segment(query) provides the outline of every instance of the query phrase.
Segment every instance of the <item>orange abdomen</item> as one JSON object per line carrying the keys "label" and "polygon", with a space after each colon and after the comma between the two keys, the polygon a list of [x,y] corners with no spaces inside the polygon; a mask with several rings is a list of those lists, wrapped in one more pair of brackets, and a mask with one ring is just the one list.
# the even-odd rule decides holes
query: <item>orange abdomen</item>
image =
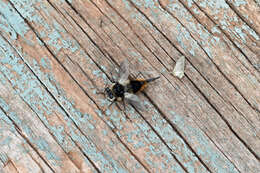
{"label": "orange abdomen", "polygon": [[140,91],[142,91],[146,88],[147,84],[147,81],[143,79],[134,79],[136,80],[131,80],[129,84],[129,88],[128,86],[130,92],[136,93]]}

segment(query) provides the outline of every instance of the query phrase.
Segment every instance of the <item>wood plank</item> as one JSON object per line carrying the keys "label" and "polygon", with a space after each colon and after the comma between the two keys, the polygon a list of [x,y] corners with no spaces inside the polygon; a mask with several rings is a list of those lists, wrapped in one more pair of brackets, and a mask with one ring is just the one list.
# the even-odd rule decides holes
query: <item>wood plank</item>
{"label": "wood plank", "polygon": [[[31,83],[24,83],[25,85],[23,89],[25,89],[24,94],[22,98],[14,94],[15,92],[10,89],[13,87],[18,87],[17,93],[23,87],[22,83],[15,83],[14,79],[16,75],[21,79],[18,80],[30,80],[30,77],[26,76],[23,70],[23,64],[17,63],[13,63],[18,61],[14,56],[8,59],[9,64],[13,69],[8,69],[11,67],[2,66],[1,71],[4,74],[1,74],[5,76],[9,74],[8,78],[12,82],[12,85],[5,80],[5,87],[1,84],[1,97],[2,101],[1,103],[1,107],[15,124],[20,128],[22,137],[28,142],[29,142],[32,147],[37,149],[37,151],[49,166],[51,170],[56,171],[60,170],[65,165],[70,166],[67,169],[68,172],[76,172],[77,169],[67,156],[55,143],[52,137],[48,131],[37,117],[31,109],[31,107],[25,104],[22,99],[29,101],[31,98],[35,105],[32,106],[39,106],[36,102],[36,96],[30,89],[26,90],[29,86],[35,87],[35,80],[31,80]],[[3,57],[3,47],[5,47],[5,51],[11,55],[7,45],[4,44],[2,38],[0,38],[1,42],[1,57]],[[7,59],[1,58],[1,63]],[[30,95],[26,94],[29,93],[33,95],[33,100]],[[18,76],[19,72],[25,75]],[[41,90],[36,91],[41,95]]]}
{"label": "wood plank", "polygon": [[[119,142],[113,141],[112,144],[115,143],[115,146],[110,144],[106,145],[103,145],[99,138],[93,139],[94,136],[103,136],[100,134],[98,135],[97,133],[94,135],[95,134],[90,134],[86,135],[91,137],[93,141],[97,141],[95,145],[97,145],[101,148],[108,147],[112,148],[116,148],[116,151],[110,152],[112,153],[117,157],[126,158],[133,159],[133,157],[125,156],[120,156],[120,154],[119,153],[123,153],[125,152],[119,150],[120,146],[123,146]],[[68,92],[73,92],[73,94],[68,94],[70,95],[74,95],[78,96],[76,98],[72,97],[75,102],[74,104],[78,104],[79,97],[81,101],[84,97],[82,99],[82,91],[77,91],[78,89],[73,88],[75,89],[68,88]],[[25,52],[20,52],[18,53],[26,55],[30,54],[35,56],[35,54],[33,51],[36,49],[29,48],[33,45],[29,44],[31,45],[24,45],[23,49]],[[54,69],[53,73],[56,75],[64,74],[66,72],[62,71],[64,72],[57,71],[60,70],[61,66],[58,66],[58,65],[57,61],[53,58],[54,62],[51,61],[50,64],[54,64]],[[171,168],[173,169],[177,169],[181,170],[182,168],[177,165],[175,165],[173,159],[171,155],[170,157],[170,153],[168,150],[169,155],[164,156],[172,160],[167,160],[169,163],[173,162],[172,164],[170,164]],[[80,122],[75,122],[80,125],[81,130],[87,133],[91,133],[89,131],[90,129],[82,128],[87,126],[85,125],[87,124],[83,125],[83,120],[77,120],[75,117],[75,121],[79,121]],[[94,126],[96,130],[100,127],[103,127],[103,131],[107,132],[106,133],[102,132],[101,130],[97,130],[99,134],[99,132],[106,136],[112,136],[107,134],[109,134],[104,127],[104,125],[98,125],[97,122]],[[92,111],[89,111],[90,107],[86,107],[86,103],[91,101],[89,100],[85,100],[83,105],[79,105],[79,109],[83,111],[83,113],[85,109],[88,109],[89,114]],[[36,74],[39,73],[36,62],[32,62],[29,67],[32,68]],[[61,85],[62,87],[65,82],[66,87],[67,86],[71,86],[71,80],[69,81],[64,79],[63,75],[62,78],[58,78],[63,80],[63,82],[59,84]],[[68,109],[68,113],[70,111],[72,115],[80,111],[78,110],[69,110],[72,108],[68,108]],[[105,156],[106,153],[106,157],[110,157],[107,152],[110,150],[108,149],[102,149],[104,153],[106,150]],[[135,165],[136,163],[132,161],[128,162],[124,160],[125,164],[129,163]],[[111,162],[113,161],[112,165],[115,167],[116,166],[116,162],[112,160]],[[137,170],[140,169],[142,170],[142,166],[139,165]],[[93,124],[99,120],[94,120]],[[101,165],[101,170],[105,169]],[[41,77],[42,73],[37,75]],[[115,147],[118,143],[119,147]],[[118,170],[122,169],[119,166]],[[67,90],[65,86],[65,90],[67,93]],[[57,100],[61,99],[60,98],[59,99],[57,95]],[[129,168],[133,167],[131,164]],[[61,100],[62,103],[65,100]],[[68,105],[64,105],[65,108]],[[95,157],[91,159],[95,160]],[[118,152],[119,152],[118,154],[114,154]],[[104,141],[105,137],[103,137]],[[90,146],[86,146],[86,148],[88,147]],[[37,60],[40,61],[41,59]],[[32,37],[31,40],[33,40]],[[15,43],[12,44],[15,45]],[[32,51],[28,51],[31,50],[33,50]],[[39,52],[36,53],[39,54]],[[67,84],[70,83],[70,85]],[[81,113],[83,114],[82,116],[85,114]],[[94,125],[90,126],[93,127],[93,126]],[[32,35],[31,33],[30,36]],[[91,125],[90,123],[89,126]]]}
{"label": "wood plank", "polygon": [[[164,160],[164,163],[166,160],[169,164],[169,167],[172,169],[177,169],[175,170],[181,171],[182,168],[174,163],[174,160],[169,151],[167,151],[167,149],[162,143],[160,144],[159,142],[158,147],[162,148],[163,152],[161,153],[164,154],[165,152],[165,156],[162,156]],[[75,95],[78,97],[72,97],[75,102],[75,104],[80,103],[78,100],[79,100],[80,96],[82,101],[82,93],[81,95],[80,91],[75,91],[78,90],[74,88],[74,89],[69,88],[67,89],[69,90],[65,89],[66,92],[74,92],[74,94],[68,94],[71,95]],[[157,138],[156,140],[158,141],[159,139],[158,137],[154,137],[155,134],[146,132],[146,128],[145,131],[142,133],[147,133],[148,137],[148,139],[143,138],[144,143],[148,143],[146,142],[152,139]],[[66,66],[71,68],[74,69],[72,62],[71,64],[67,64],[71,62],[67,62],[63,60],[63,61]],[[84,103],[84,105],[78,105],[80,109],[80,110],[84,110],[86,106],[86,102],[90,102],[86,100]],[[54,71],[53,74],[57,75],[65,73],[63,72],[58,72]],[[65,84],[63,85],[70,86],[66,83],[68,83],[64,78],[62,79]],[[150,165],[151,163],[147,162],[153,159],[153,157],[149,158],[145,163],[145,164],[149,163]],[[102,143],[99,142],[101,141],[97,141],[96,145],[102,145],[102,147],[104,147]],[[60,67],[57,66],[59,65],[54,65],[56,70],[60,68]],[[52,65],[56,63],[57,64],[57,62],[52,62],[53,60],[49,63],[52,64]],[[83,132],[87,130],[82,128],[84,127],[81,127]],[[30,54],[32,54],[33,53],[27,52],[25,53]],[[26,50],[29,50],[28,46],[27,48],[26,46]],[[157,154],[155,153],[151,153],[151,155]],[[158,162],[158,158],[156,158],[156,162]],[[69,38],[69,36],[65,37],[63,38]],[[60,54],[63,52],[61,51],[58,53]],[[31,65],[29,66],[33,68],[33,65]],[[146,124],[142,124],[138,126],[145,125]],[[98,125],[95,125],[95,127],[96,129]],[[62,85],[64,84],[60,83],[61,86],[64,86]],[[126,158],[128,157],[123,157],[122,155],[122,158]],[[74,70],[74,74],[75,73],[77,72]],[[97,135],[95,136],[101,136],[99,135],[95,134]],[[156,148],[153,150],[157,150]],[[115,154],[115,150],[113,153]],[[38,52],[37,52],[38,54],[40,53]],[[140,134],[141,136],[143,135],[141,134]],[[149,149],[148,146],[147,149]],[[134,151],[137,152],[137,150]],[[142,152],[142,150],[139,151]],[[57,23],[56,26],[58,25]],[[104,125],[99,125],[102,126]],[[69,60],[68,58],[67,60]],[[87,112],[89,112],[88,110]],[[102,116],[101,114],[100,116]],[[126,128],[125,130],[127,130]],[[109,134],[108,136],[110,136]],[[95,140],[94,138],[93,140]],[[134,145],[133,143],[132,145]],[[155,145],[154,143],[153,145]],[[158,154],[160,154],[159,152]],[[119,115],[120,117],[120,114]],[[118,151],[118,148],[117,149]]]}
{"label": "wood plank", "polygon": [[[252,1],[236,1],[232,0],[230,1],[226,1],[226,2],[230,7],[237,15],[237,16],[251,28],[255,31],[258,36],[259,36],[260,32],[260,27],[259,4],[256,3],[258,2]],[[259,41],[257,46],[259,47]],[[259,49],[258,50],[259,52]]]}
{"label": "wood plank", "polygon": [[[115,3],[114,8],[118,7],[117,9],[119,10],[126,11],[126,9],[122,9],[123,5],[120,5],[120,0],[117,4],[116,1],[111,1],[111,3]],[[89,7],[89,4],[88,4],[84,6],[77,3],[75,3],[77,6],[77,11],[82,11],[88,7]],[[135,13],[133,9],[129,9],[129,11],[124,13],[119,13],[122,14],[129,14],[129,16],[137,14]],[[112,34],[117,36],[116,37],[114,43],[120,42],[120,36],[119,38],[120,33]],[[125,28],[121,29],[122,32],[127,31],[123,34],[125,35],[128,35],[129,29]],[[137,45],[138,49],[141,49],[142,45],[135,42],[131,45]],[[255,142],[255,138],[254,133],[252,133],[251,136],[251,142]],[[220,105],[221,104],[220,108],[224,107],[223,102],[220,101],[216,102]],[[114,18],[112,17],[116,16],[116,14],[112,14],[111,12],[106,14],[110,14],[112,15],[108,17],[112,19]],[[130,35],[128,41],[131,40],[137,40],[136,38],[132,38]],[[85,20],[95,17],[93,16],[87,16],[89,17],[85,17]],[[245,118],[241,117],[243,120],[244,118],[243,122],[248,124],[247,120]],[[112,25],[111,27],[111,21],[109,27],[108,26],[104,29],[113,27]],[[120,26],[125,26],[125,25],[120,23],[120,25],[116,25],[119,27]],[[124,50],[124,52],[126,52],[130,49],[128,45],[127,48],[128,50]],[[114,24],[120,20],[113,20]],[[255,132],[255,128],[251,128],[252,132]],[[100,7],[101,8],[105,6],[104,4],[101,4]],[[240,123],[236,125],[238,127],[242,129],[240,130],[243,130],[239,125]],[[138,22],[134,21],[136,22],[133,28],[136,28],[136,23]],[[135,32],[144,34],[143,33],[139,31]],[[249,109],[246,110],[252,111],[250,107]],[[242,136],[246,138],[247,138],[247,135]],[[164,26],[168,25],[165,22]],[[230,115],[226,112],[225,113],[226,115]],[[128,19],[130,19],[130,17],[125,17]],[[143,24],[145,20],[142,20],[142,22]],[[237,112],[237,116],[242,116],[238,114]],[[159,21],[154,22],[157,23],[161,21]],[[143,38],[141,35],[139,38]],[[148,56],[146,57],[151,57],[152,55]],[[258,139],[256,142],[258,143],[259,141]],[[256,159],[255,161],[254,161],[252,161],[257,163]],[[149,39],[149,44],[151,43]],[[96,14],[94,13],[89,13],[92,14]],[[146,15],[149,16],[153,16],[151,15]],[[93,23],[97,23],[98,22],[93,22]],[[247,131],[244,132],[247,134]],[[93,24],[93,28],[95,25]],[[94,30],[98,30],[97,28]],[[146,10],[149,11],[150,9]],[[153,12],[156,13],[157,15],[157,12]],[[91,22],[90,19],[89,22]],[[109,37],[112,38],[112,37],[113,36]],[[122,48],[122,47],[123,46],[119,47]],[[223,100],[222,97],[221,100]],[[161,106],[162,105],[158,106],[161,107]],[[257,118],[257,116],[254,117]],[[259,122],[257,121],[256,121],[257,123]],[[244,155],[247,156],[247,154]],[[101,3],[96,3],[99,4]],[[107,9],[109,8],[104,8]],[[113,51],[108,51],[111,52]],[[221,109],[224,110],[226,109]],[[251,126],[250,124],[249,127]],[[254,145],[257,146],[259,145]],[[161,18],[163,18],[162,16]],[[107,33],[109,33],[108,31]],[[205,118],[207,119],[209,118]],[[209,120],[205,120],[207,121]],[[256,127],[258,127],[257,125]],[[237,143],[236,141],[235,143]],[[232,146],[231,144],[230,146]],[[254,146],[253,144],[252,146]],[[235,152],[234,154],[236,154]],[[254,160],[254,158],[252,159]],[[237,161],[239,161],[238,159]],[[131,13],[132,12],[134,13]],[[167,21],[168,23],[168,20]],[[143,54],[143,51],[142,52]],[[205,81],[204,82],[205,84]],[[234,108],[233,109],[234,111]],[[204,125],[204,122],[203,123]]]}
{"label": "wood plank", "polygon": [[[0,85],[1,91],[0,95],[1,101],[1,107],[10,114],[9,118],[12,119],[16,126],[15,129],[22,128],[18,130],[21,134],[21,145],[17,142],[14,143],[18,151],[14,150],[8,150],[6,151],[13,152],[18,155],[17,157],[11,156],[20,162],[19,157],[22,161],[26,161],[24,157],[20,157],[27,153],[40,167],[40,172],[61,172],[59,171],[68,172],[72,172],[76,165],[82,172],[96,172],[94,168],[89,165],[90,164],[83,154],[70,139],[70,137],[64,135],[63,127],[56,122],[57,127],[49,125],[48,126],[49,129],[42,128],[42,124],[38,118],[34,110],[31,111],[27,109],[28,112],[24,111],[28,106],[37,106],[35,105],[31,105],[26,103],[17,96],[17,91],[13,91],[10,89],[16,85],[11,86],[11,85],[5,78],[5,77],[1,72],[1,81],[3,85]],[[40,131],[35,131],[30,127],[38,129],[49,135],[49,131],[51,134],[58,141],[59,145],[49,138],[45,138],[46,135],[41,135]],[[32,170],[38,170],[36,169],[32,169],[33,163],[27,164],[23,164],[24,167],[28,167],[28,171],[16,169],[20,172],[32,172]],[[65,150],[66,154],[65,158],[60,157],[61,150],[56,148],[60,146]],[[53,162],[52,165],[58,166],[58,169],[52,168],[49,164],[45,165],[48,161]],[[71,164],[65,162],[67,158],[72,162],[74,166],[71,166]],[[31,94],[36,97],[35,91],[31,90]],[[26,117],[22,114],[28,114],[28,117]],[[70,168],[66,168],[66,165],[72,167]],[[13,131],[14,127],[9,129]],[[29,148],[32,146],[33,150]],[[65,138],[69,138],[66,141]],[[57,151],[59,154],[55,154]],[[29,138],[26,136],[29,135]],[[9,106],[14,105],[16,106]]]}
{"label": "wood plank", "polygon": [[[170,147],[173,151],[174,149],[176,154],[179,153],[177,157],[180,162],[185,166],[183,167],[187,167],[187,170],[194,170],[194,166],[197,168],[195,169],[200,171],[205,172],[205,168],[201,165],[196,157],[192,156],[193,155],[191,151],[189,150],[187,145],[180,138],[177,134],[172,131],[172,127],[168,124],[165,121],[161,116],[160,118],[158,111],[154,110],[153,106],[147,102],[147,103],[151,108],[152,109],[148,115],[150,114],[154,115],[152,119],[148,116],[145,117],[146,120],[148,120],[149,124],[153,126],[156,130],[157,135],[162,136],[160,137],[167,141],[166,142],[169,148]],[[54,7],[61,10],[59,12],[63,12],[65,16],[69,16],[65,14],[71,11],[69,7],[64,4],[59,4]],[[119,125],[119,129],[120,135],[122,132],[125,136],[132,137],[134,133],[135,134],[140,133],[140,131],[136,131],[132,130],[131,131],[126,133]],[[134,128],[136,125],[140,127],[144,125],[147,129],[147,124],[143,121],[141,125],[140,123],[140,116],[137,121],[132,119],[132,123],[136,123],[134,124]],[[133,150],[136,152],[138,148],[143,149],[145,143],[141,142],[138,143],[143,144],[139,146],[134,144],[134,146]],[[88,43],[86,43],[86,38],[81,39],[83,40],[79,40],[80,44],[83,45],[88,46],[88,50],[89,48]],[[91,64],[88,68],[86,63],[80,63],[82,67],[82,69],[91,69],[92,65]],[[128,129],[130,129],[133,127],[127,127],[130,125],[126,124],[122,124],[122,121],[120,125]],[[90,4],[86,5],[91,9],[95,9],[96,8],[92,5]],[[82,34],[80,32],[78,33],[73,33],[73,29],[69,32],[76,35]],[[185,148],[179,147],[178,148],[174,147],[174,145],[178,146],[182,146],[182,145],[186,146]],[[133,115],[137,119],[136,115],[132,114],[129,116],[131,120]],[[82,23],[79,19],[75,19],[78,23]],[[112,116],[111,120],[115,121],[116,125],[118,124]],[[70,16],[76,17],[74,13],[71,13]],[[92,57],[98,62],[99,58]],[[95,98],[95,94],[90,94],[94,98]],[[87,26],[82,26],[82,28],[86,28],[87,31]],[[85,61],[83,60],[76,60],[79,62]],[[160,129],[165,129],[163,133]],[[152,142],[154,143],[159,141],[157,140],[156,140]],[[149,146],[149,148],[154,148],[154,146]],[[96,14],[96,12],[91,12],[92,14]],[[65,27],[67,28],[68,31],[70,27]],[[138,139],[139,142],[143,139]],[[99,21],[99,17],[97,17],[98,22]],[[84,81],[82,81],[83,86],[84,85]],[[177,137],[176,141],[173,139]],[[71,73],[75,75],[75,72]],[[93,78],[97,78],[94,75]],[[100,102],[97,99],[97,103]],[[109,73],[106,69],[107,73]],[[148,135],[151,136],[152,134]],[[74,55],[73,58],[75,58]],[[104,65],[104,63],[101,64]],[[92,76],[92,74],[89,75]],[[132,148],[131,145],[130,148]],[[68,25],[63,25],[66,26]],[[102,106],[102,101],[101,104]],[[156,119],[157,121],[154,120]],[[160,122],[162,123],[157,123]],[[124,136],[123,138],[124,141]]]}
{"label": "wood plank", "polygon": [[[37,154],[34,150],[24,139],[20,134],[18,130],[19,130],[13,123],[8,116],[0,108],[0,126],[1,124],[0,133],[1,138],[0,145],[1,143],[0,154],[1,162],[3,163],[3,167],[6,173],[7,172],[11,172],[11,169],[15,171],[20,172],[28,173],[33,171],[36,172],[52,172],[52,171],[48,166]],[[11,91],[6,89],[1,83],[0,85],[1,91],[6,92]],[[1,105],[2,107],[4,101],[2,97],[1,98]]]}
{"label": "wood plank", "polygon": [[[30,38],[37,43],[36,47],[32,47],[32,44],[23,44],[28,47],[24,49],[16,48],[21,58],[34,48],[30,56],[25,57],[30,59],[24,59],[25,62],[31,60],[31,64],[29,64],[30,70],[27,63],[23,66],[22,66],[27,73],[25,74],[19,72],[16,66],[11,69],[20,75],[24,75],[25,80],[32,79],[37,80],[35,74],[37,74],[40,78],[44,78],[44,86],[41,85],[40,81],[37,82],[28,90],[21,85],[18,91],[21,96],[28,96],[26,95],[29,91],[34,99],[29,96],[29,100],[25,98],[27,103],[32,107],[47,128],[46,132],[50,132],[69,157],[73,153],[80,162],[73,165],[83,164],[79,166],[84,166],[84,164],[89,162],[84,158],[80,158],[79,154],[73,152],[78,148],[82,151],[81,155],[85,157],[86,153],[95,163],[95,164],[100,166],[100,170],[105,172],[111,170],[124,170],[125,165],[119,162],[120,160],[115,161],[112,156],[108,154],[110,150],[114,151],[115,156],[125,158],[125,163],[128,159],[130,164],[136,164],[129,155],[125,156],[125,149],[115,137],[111,137],[111,130],[101,122],[95,123],[96,120],[91,118],[91,107],[85,105],[89,102],[93,104],[90,100],[85,100],[82,112],[73,105],[74,103],[69,102],[69,98],[60,97],[58,101],[63,102],[65,108],[68,114],[72,116],[71,118],[63,111],[63,107],[59,107],[56,100],[49,94],[49,91],[37,91],[47,87],[48,86],[54,91],[58,99],[59,88],[55,81],[54,77],[47,73],[48,72],[50,67],[45,65],[44,58],[39,57],[39,61],[41,60],[43,66],[47,72],[41,74],[40,67],[32,56],[36,56],[40,53],[34,51],[37,46],[41,46],[34,35],[34,38]],[[60,165],[59,171],[65,171],[72,172],[73,166],[62,162]],[[5,57],[6,59],[2,60],[5,66],[9,67],[12,59],[7,59],[10,57]],[[98,138],[92,139],[96,136],[88,131],[92,129],[97,129],[97,133],[100,133]],[[68,82],[70,87],[72,81],[70,78],[69,82],[66,77],[61,76],[60,80]],[[43,55],[51,56],[47,49],[45,47]],[[59,71],[60,68],[56,69],[54,68],[59,75],[67,73],[63,71]],[[60,146],[50,147],[58,152],[56,148]],[[39,99],[37,103],[34,102],[35,97]],[[97,146],[91,141],[98,141]],[[15,83],[19,77],[11,81]],[[27,34],[32,37],[33,32]],[[77,92],[77,89],[72,89],[73,92]],[[143,170],[142,165],[138,169]],[[22,37],[19,41],[24,42]],[[4,49],[9,46],[3,45]],[[29,71],[33,69],[33,74]],[[111,149],[101,149],[105,147]],[[100,142],[101,138],[105,141]],[[68,166],[71,168],[64,167],[62,166]],[[81,126],[79,130],[77,126]],[[106,130],[106,134],[102,132]],[[107,142],[107,146],[103,144]],[[15,46],[14,41],[12,46]],[[10,51],[9,54],[14,53]],[[20,83],[26,83],[25,81]],[[107,135],[108,139],[105,139]],[[66,161],[65,159],[60,161]],[[56,65],[57,61],[55,61]]]}
{"label": "wood plank", "polygon": [[[241,64],[243,64],[248,69],[252,72],[251,67],[252,65],[259,73],[259,66],[260,62],[259,57],[259,31],[254,26],[249,24],[249,22],[245,22],[241,17],[243,16],[236,12],[240,11],[235,9],[238,7],[233,3],[239,4],[244,3],[250,5],[250,10],[245,15],[253,17],[255,10],[255,3],[248,1],[220,1],[222,2],[214,1],[211,3],[207,3],[207,1],[200,0],[198,1],[193,1],[192,3],[188,3],[188,1],[180,1],[183,3],[189,8],[191,13],[202,22],[199,22],[209,31],[217,35],[220,33],[224,34],[228,37],[231,42],[231,45],[233,45],[239,50],[241,55],[237,56]],[[258,22],[253,22],[257,25]]]}
{"label": "wood plank", "polygon": [[[22,143],[28,152],[24,152],[9,140],[0,151],[0,172],[27,172],[32,169],[41,172],[245,172],[260,172],[260,112],[259,37],[259,21],[253,22],[260,5],[252,1],[211,1],[129,1],[112,0],[101,1],[95,0],[51,1],[27,1],[12,0],[0,2],[0,100],[0,112],[0,125],[2,117],[9,118],[11,125],[4,127],[0,134],[8,139],[8,133],[21,147]],[[97,95],[97,91],[111,81],[111,69],[118,69],[118,64],[126,58],[130,61],[133,74],[142,71],[145,78],[160,75],[160,79],[152,84],[139,96],[146,107],[146,111],[137,111],[128,105],[125,115],[116,104],[107,110],[108,101],[101,95]],[[183,54],[187,59],[185,76],[181,81],[170,74],[176,61]],[[20,130],[14,134],[10,132],[15,123]],[[13,150],[8,150],[9,144]],[[30,160],[32,165],[27,166]],[[23,157],[26,159],[14,159]]]}

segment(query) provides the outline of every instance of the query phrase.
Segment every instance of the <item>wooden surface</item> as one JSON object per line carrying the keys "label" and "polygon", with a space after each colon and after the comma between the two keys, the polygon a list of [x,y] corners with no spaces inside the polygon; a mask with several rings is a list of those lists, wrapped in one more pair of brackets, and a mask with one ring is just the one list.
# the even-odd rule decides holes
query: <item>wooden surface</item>
{"label": "wooden surface", "polygon": [[[135,173],[148,172],[230,173],[260,173],[260,167],[260,30],[260,0],[254,0],[102,0],[0,0],[0,172],[12,173],[17,172],[21,173],[56,172],[68,173],[81,172],[131,172]],[[137,111],[128,105],[125,115],[116,105],[105,111],[109,103],[104,96],[95,94],[99,88],[104,88],[111,78],[110,72],[125,58],[129,59],[132,74],[142,71],[144,78],[161,75],[160,79],[151,84],[145,91],[139,95],[147,110]],[[187,58],[185,75],[181,80],[170,74],[178,58],[183,55]]]}

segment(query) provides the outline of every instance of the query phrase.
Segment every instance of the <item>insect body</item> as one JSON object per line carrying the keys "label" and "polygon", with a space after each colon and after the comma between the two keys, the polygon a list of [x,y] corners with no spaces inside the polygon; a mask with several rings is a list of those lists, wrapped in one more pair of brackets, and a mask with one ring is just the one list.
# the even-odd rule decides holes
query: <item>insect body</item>
{"label": "insect body", "polygon": [[112,87],[109,87],[105,88],[105,93],[107,94],[108,98],[110,101],[114,101],[120,98],[123,98],[124,97],[125,89],[126,89],[124,85],[123,87],[123,85],[118,83],[117,81],[116,83],[112,83],[114,84],[110,86]]}
{"label": "insect body", "polygon": [[125,101],[129,103],[130,103],[137,108],[142,110],[144,108],[143,107],[140,100],[139,99],[135,94],[139,92],[144,90],[149,82],[151,82],[159,78],[159,77],[152,78],[148,79],[133,79],[129,77],[129,65],[127,59],[120,64],[120,76],[118,81],[114,82],[111,86],[112,87],[106,87],[105,89],[105,93],[107,97],[111,102],[109,106],[113,104],[116,101],[123,101],[124,107],[125,109]]}

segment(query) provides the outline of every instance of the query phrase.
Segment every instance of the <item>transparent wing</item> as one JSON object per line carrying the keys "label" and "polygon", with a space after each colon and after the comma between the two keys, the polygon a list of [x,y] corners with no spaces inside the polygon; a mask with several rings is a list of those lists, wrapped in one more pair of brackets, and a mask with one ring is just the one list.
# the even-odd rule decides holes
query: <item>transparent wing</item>
{"label": "transparent wing", "polygon": [[119,75],[120,73],[119,81],[117,81],[121,84],[123,84],[127,83],[129,75],[129,63],[127,59],[125,59],[120,65],[120,71]]}
{"label": "transparent wing", "polygon": [[130,93],[126,92],[124,96],[125,101],[131,104],[136,108],[140,110],[145,110],[144,106],[138,96],[135,95]]}

